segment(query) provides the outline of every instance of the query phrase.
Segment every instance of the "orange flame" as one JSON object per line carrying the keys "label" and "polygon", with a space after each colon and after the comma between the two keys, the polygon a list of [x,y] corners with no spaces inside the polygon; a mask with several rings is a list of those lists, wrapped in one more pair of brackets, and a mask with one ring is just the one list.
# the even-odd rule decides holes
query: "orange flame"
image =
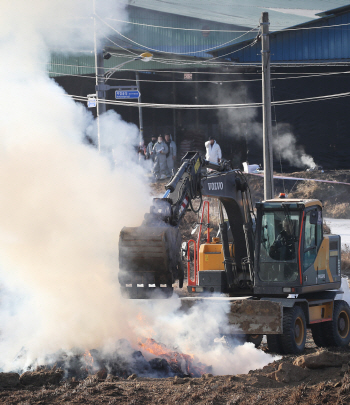
{"label": "orange flame", "polygon": [[84,360],[87,366],[87,369],[92,369],[94,364],[94,360],[92,355],[91,354],[89,350],[86,350],[84,353]]}
{"label": "orange flame", "polygon": [[143,340],[139,340],[139,345],[141,349],[150,353],[158,357],[163,358],[168,362],[173,371],[177,372],[181,372],[185,373],[194,377],[199,376],[210,371],[208,367],[201,363],[196,361],[194,355],[190,354],[185,354],[173,351],[169,349],[164,345],[159,343],[152,339],[148,338]]}

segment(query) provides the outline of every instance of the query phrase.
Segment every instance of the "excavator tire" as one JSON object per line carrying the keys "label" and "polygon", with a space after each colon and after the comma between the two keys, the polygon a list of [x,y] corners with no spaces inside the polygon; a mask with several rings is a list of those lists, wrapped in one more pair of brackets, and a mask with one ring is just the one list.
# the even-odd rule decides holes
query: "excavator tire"
{"label": "excavator tire", "polygon": [[340,347],[344,347],[348,345],[350,341],[350,310],[349,306],[345,301],[341,300],[335,300],[334,303],[333,316],[333,320],[328,322],[324,322],[322,326],[324,338],[328,347],[333,346]]}
{"label": "excavator tire", "polygon": [[139,298],[144,299],[151,298],[157,298],[155,292],[161,291],[165,294],[158,295],[159,298],[167,298],[172,295],[173,291],[172,283],[181,276],[178,265],[181,261],[180,252],[181,237],[178,229],[173,227],[161,225],[156,226],[124,227],[120,233],[119,246],[119,280],[121,287],[122,293],[129,298]]}
{"label": "excavator tire", "polygon": [[334,301],[333,320],[321,323],[318,323],[311,326],[312,335],[315,343],[318,347],[344,347],[348,345],[350,341],[350,309],[348,304],[345,301],[339,300]]}
{"label": "excavator tire", "polygon": [[306,320],[304,312],[301,307],[297,306],[290,308],[284,308],[283,319],[283,333],[280,338],[281,340],[282,349],[285,354],[300,354],[304,351],[306,340]]}

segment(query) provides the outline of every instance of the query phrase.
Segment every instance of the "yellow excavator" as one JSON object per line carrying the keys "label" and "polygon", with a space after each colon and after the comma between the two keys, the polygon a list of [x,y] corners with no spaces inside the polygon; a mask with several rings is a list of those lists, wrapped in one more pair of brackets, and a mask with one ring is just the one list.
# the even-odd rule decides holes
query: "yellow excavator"
{"label": "yellow excavator", "polygon": [[[182,160],[180,168],[165,187],[166,191],[162,198],[156,198],[142,225],[135,228],[125,227],[121,230],[119,245],[119,280],[123,293],[130,298],[165,298],[172,294],[174,281],[179,281],[179,287],[183,288],[184,274],[181,254],[186,249],[188,263],[187,288],[193,297],[182,299],[183,307],[189,308],[200,299],[212,299],[212,306],[217,304],[219,295],[226,295],[229,305],[228,322],[236,326],[238,333],[244,334],[258,346],[263,334],[267,336],[269,350],[280,353],[302,353],[305,347],[306,329],[310,327],[315,344],[320,347],[347,346],[350,341],[350,307],[341,297],[341,246],[340,235],[323,235],[322,203],[317,200],[289,199],[281,197],[257,203],[254,211],[247,180],[241,170],[233,170],[227,160],[216,165],[201,158],[198,152],[188,152]],[[204,197],[217,198],[219,206],[219,237],[209,238],[209,211],[208,207],[207,241],[202,244],[192,240],[182,248],[179,224],[188,210],[200,212]]]}

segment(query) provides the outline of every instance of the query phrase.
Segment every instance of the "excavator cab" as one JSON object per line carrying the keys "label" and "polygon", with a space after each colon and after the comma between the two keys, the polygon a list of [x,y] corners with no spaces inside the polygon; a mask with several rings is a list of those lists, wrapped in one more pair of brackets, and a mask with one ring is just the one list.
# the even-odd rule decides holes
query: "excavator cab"
{"label": "excavator cab", "polygon": [[322,204],[317,200],[290,200],[278,198],[257,204],[257,231],[255,244],[254,293],[258,295],[268,295],[281,296],[293,293],[299,294],[323,290],[339,288],[341,283],[340,270],[340,237],[336,235],[323,235]]}

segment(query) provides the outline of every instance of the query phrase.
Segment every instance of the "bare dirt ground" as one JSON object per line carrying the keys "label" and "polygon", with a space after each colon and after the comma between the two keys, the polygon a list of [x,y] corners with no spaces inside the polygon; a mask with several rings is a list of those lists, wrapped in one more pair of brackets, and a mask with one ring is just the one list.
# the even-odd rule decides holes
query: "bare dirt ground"
{"label": "bare dirt ground", "polygon": [[[317,351],[309,334],[305,356],[285,356],[259,370],[252,370],[248,374],[216,376],[205,374],[200,378],[179,377],[162,379],[142,378],[132,374],[126,380],[111,376],[93,375],[81,381],[69,380],[57,382],[45,382],[44,378],[40,381],[31,380],[31,384],[19,384],[10,388],[2,387],[0,391],[0,403],[5,404],[126,404],[131,405],[152,404],[182,405],[201,404],[205,405],[266,404],[350,404],[350,381],[349,368],[350,352],[349,348],[341,350]],[[263,345],[261,350],[267,351],[267,347]],[[0,373],[0,383],[4,382]]]}
{"label": "bare dirt ground", "polygon": [[[130,405],[163,404],[187,405],[196,404],[210,405],[263,404],[350,404],[350,348],[321,350],[316,347],[308,331],[305,357],[287,355],[259,370],[253,370],[244,375],[213,376],[205,373],[201,378],[177,377],[158,379],[140,377],[134,374],[125,379],[102,372],[92,375],[80,381],[73,379],[63,380],[63,373],[58,369],[47,370],[41,369],[26,376],[10,375],[0,372],[0,404],[126,404]],[[350,218],[349,198],[350,194],[349,186],[326,184],[311,182],[299,182],[276,180],[276,193],[285,191],[290,197],[317,198],[323,200],[325,208],[325,215],[340,218]],[[350,182],[350,171],[324,172],[306,172],[289,174],[288,176],[314,178]],[[254,202],[262,199],[262,178],[247,175]],[[185,240],[189,240],[193,223],[197,221],[197,216],[190,213],[185,218],[181,228]],[[161,195],[164,190],[164,182],[153,184],[154,195]],[[263,343],[260,349],[268,352],[267,346]],[[350,269],[346,264],[345,269]]]}

